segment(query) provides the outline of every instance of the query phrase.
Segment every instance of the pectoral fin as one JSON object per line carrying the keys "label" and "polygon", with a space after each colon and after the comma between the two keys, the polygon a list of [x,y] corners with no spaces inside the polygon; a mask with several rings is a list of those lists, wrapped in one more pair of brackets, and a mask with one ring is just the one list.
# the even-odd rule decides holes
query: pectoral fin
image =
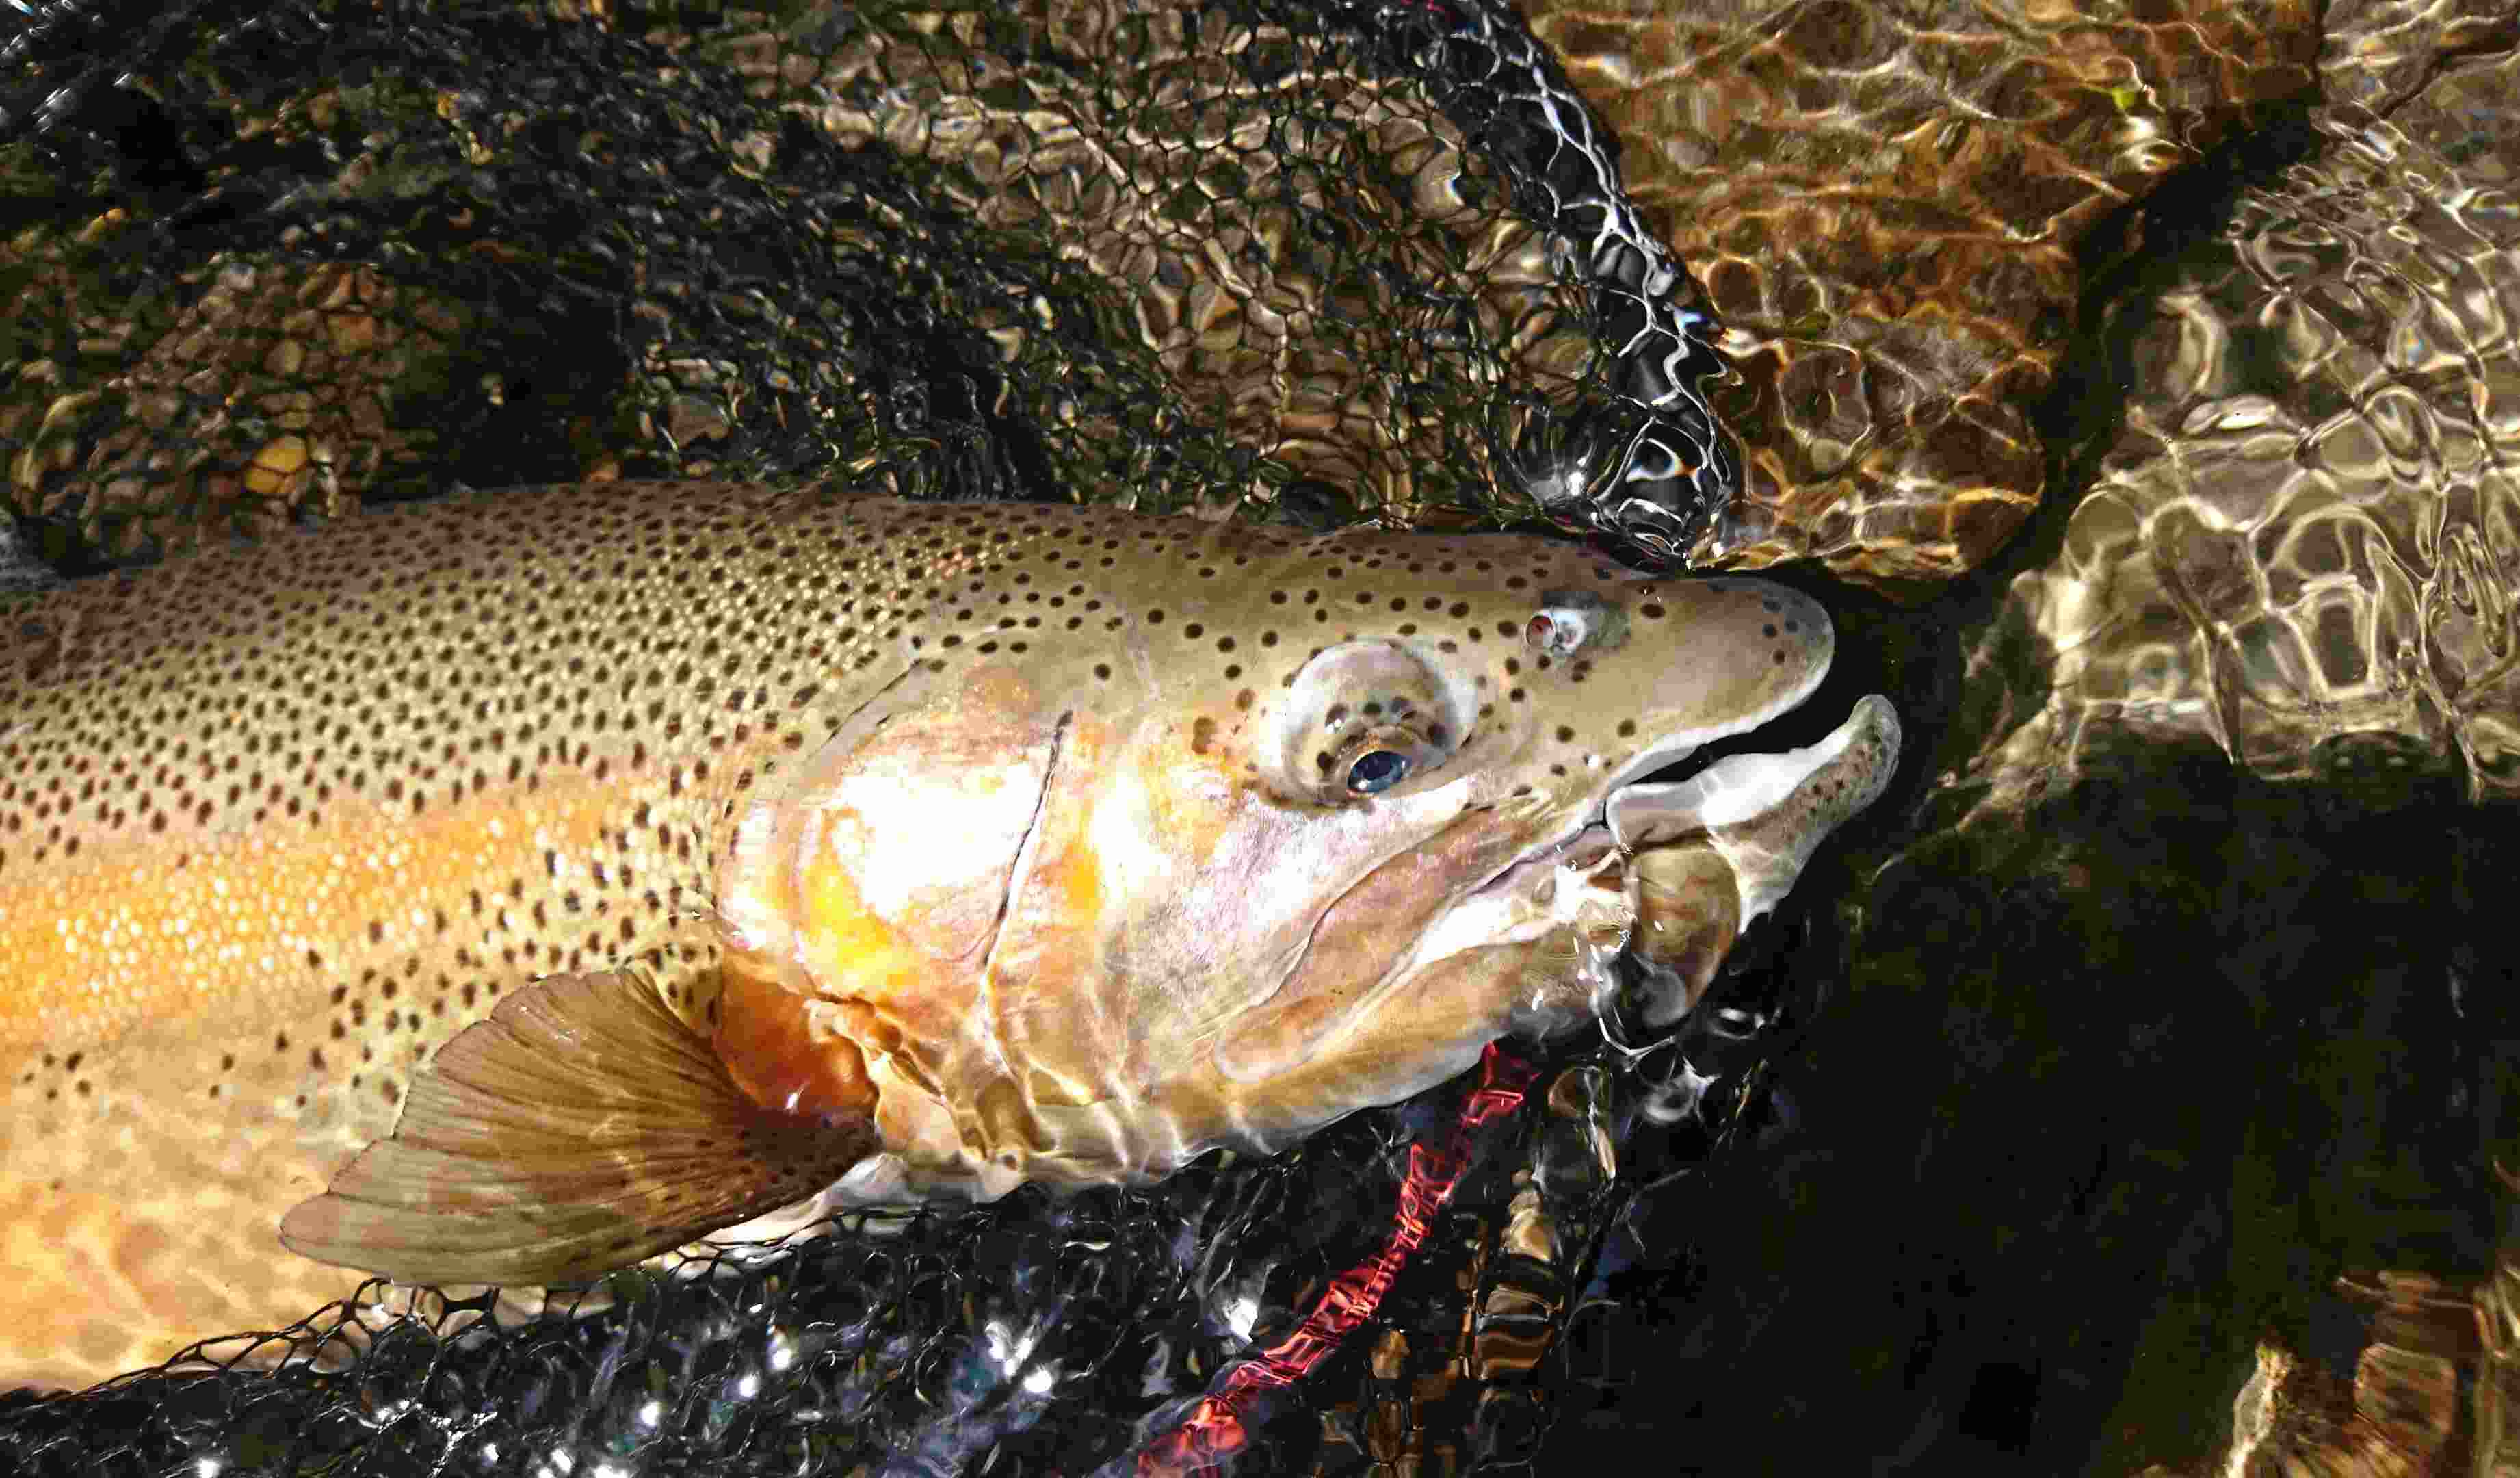
{"label": "pectoral fin", "polygon": [[550,1284],[582,1281],[817,1192],[877,1147],[874,1130],[864,1115],[796,1117],[763,1110],[746,1098],[704,1039],[678,1019],[650,985],[630,974],[558,976],[524,991],[447,1042],[413,1085],[394,1134],[363,1150],[321,1195],[299,1204],[282,1220],[280,1239],[300,1255],[415,1283]]}

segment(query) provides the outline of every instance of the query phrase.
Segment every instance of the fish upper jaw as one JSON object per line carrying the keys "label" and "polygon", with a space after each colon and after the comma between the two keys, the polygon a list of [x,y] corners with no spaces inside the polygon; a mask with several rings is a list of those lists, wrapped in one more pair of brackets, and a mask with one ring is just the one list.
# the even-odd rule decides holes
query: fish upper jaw
{"label": "fish upper jaw", "polygon": [[1752,580],[1707,581],[1720,591],[1746,588],[1766,606],[1775,607],[1773,624],[1800,625],[1807,633],[1796,657],[1795,679],[1764,703],[1724,718],[1673,728],[1631,757],[1607,776],[1592,798],[1587,824],[1600,820],[1606,802],[1615,792],[1650,774],[1682,762],[1706,746],[1755,730],[1799,708],[1821,687],[1833,663],[1834,629],[1826,611],[1817,600],[1789,588]]}
{"label": "fish upper jaw", "polygon": [[1552,865],[1590,833],[1601,833],[1623,853],[1634,852],[1614,832],[1604,831],[1612,799],[1647,776],[1683,763],[1705,747],[1755,730],[1803,706],[1824,681],[1833,659],[1834,629],[1823,605],[1797,591],[1762,580],[1733,578],[1697,581],[1720,593],[1747,593],[1769,607],[1776,625],[1792,622],[1809,633],[1802,644],[1796,678],[1760,704],[1723,717],[1670,728],[1609,771],[1580,804],[1568,809],[1569,820],[1527,848],[1519,856],[1469,891],[1465,898],[1514,886],[1513,878],[1534,878],[1533,864]]}

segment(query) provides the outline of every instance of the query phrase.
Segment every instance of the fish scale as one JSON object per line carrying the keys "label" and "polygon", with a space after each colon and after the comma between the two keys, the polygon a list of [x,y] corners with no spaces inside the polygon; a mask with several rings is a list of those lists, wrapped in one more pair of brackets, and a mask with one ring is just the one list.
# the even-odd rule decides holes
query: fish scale
{"label": "fish scale", "polygon": [[[1065,505],[905,505],[848,488],[578,484],[448,498],[69,587],[18,608],[0,677],[0,1215],[16,1277],[0,1293],[0,1379],[76,1384],[161,1359],[192,1336],[286,1323],[361,1281],[273,1243],[282,1215],[333,1262],[453,1271],[577,1271],[727,1224],[880,1148],[894,1191],[1152,1176],[1213,1142],[1268,1148],[1344,1112],[1438,1081],[1508,1023],[1491,998],[1580,958],[1523,894],[1548,868],[1504,864],[1599,818],[1599,789],[1678,730],[1726,733],[1801,700],[1827,661],[1825,615],[1758,581],[1658,586],[1565,544],[1499,536],[1328,535]],[[1632,603],[1642,649],[1582,651],[1525,629],[1573,586]],[[585,1236],[567,1256],[393,1252],[462,1222],[494,1244],[505,1234],[479,1195]],[[788,882],[746,848],[837,815],[862,826],[814,843],[841,860]],[[1390,795],[1344,793],[1345,759],[1368,741],[1418,750]],[[834,1104],[874,1103],[822,1145],[772,1095],[816,1081]],[[426,1071],[441,1047],[491,1014],[452,1079]],[[608,1133],[607,1172],[567,1161],[570,1144]],[[652,991],[683,1036],[644,1023]],[[902,962],[894,987],[870,984],[887,949]],[[769,993],[721,992],[757,973]]]}
{"label": "fish scale", "polygon": [[[461,497],[72,587],[33,607],[0,681],[0,1084],[10,1131],[0,1214],[17,1278],[0,1313],[0,1370],[44,1369],[26,1355],[67,1342],[81,1353],[54,1378],[85,1380],[169,1352],[123,1330],[202,1332],[285,1321],[353,1288],[358,1278],[311,1264],[274,1288],[271,1248],[242,1248],[228,1228],[264,1224],[318,1188],[347,1150],[389,1132],[414,1066],[524,980],[641,952],[678,936],[677,915],[705,905],[706,833],[725,786],[836,725],[843,690],[828,684],[1024,526],[864,500],[832,517],[834,500],[717,484],[639,490],[581,485]],[[168,1098],[189,1098],[202,1132],[137,1145],[84,1130],[137,1117],[169,1125]],[[158,1179],[234,1188],[182,1217],[132,1200]],[[142,1262],[177,1258],[203,1272],[176,1318]],[[49,1296],[60,1285],[92,1290],[68,1308]],[[677,992],[705,975],[702,967],[665,975]],[[757,559],[736,578],[729,550]]]}

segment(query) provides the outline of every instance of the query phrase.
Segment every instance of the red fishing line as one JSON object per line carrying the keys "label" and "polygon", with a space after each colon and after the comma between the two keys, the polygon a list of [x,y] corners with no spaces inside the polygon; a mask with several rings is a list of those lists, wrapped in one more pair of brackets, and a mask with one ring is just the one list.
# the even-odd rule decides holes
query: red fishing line
{"label": "red fishing line", "polygon": [[1144,1478],[1199,1478],[1248,1444],[1243,1412],[1262,1391],[1288,1387],[1311,1371],[1352,1331],[1371,1318],[1467,1169],[1480,1128],[1519,1107],[1537,1069],[1491,1042],[1482,1055],[1480,1085],[1469,1094],[1453,1129],[1439,1149],[1414,1143],[1389,1237],[1378,1253],[1334,1278],[1304,1321],[1281,1343],[1231,1367],[1177,1427],[1150,1442],[1140,1454],[1136,1471]]}

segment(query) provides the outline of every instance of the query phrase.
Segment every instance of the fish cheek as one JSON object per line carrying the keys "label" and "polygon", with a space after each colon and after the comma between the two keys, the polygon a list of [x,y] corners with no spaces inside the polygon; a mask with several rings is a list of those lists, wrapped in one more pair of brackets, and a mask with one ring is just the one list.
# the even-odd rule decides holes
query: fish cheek
{"label": "fish cheek", "polygon": [[833,874],[846,874],[851,898],[923,954],[936,960],[965,960],[985,947],[996,926],[1018,851],[1035,818],[1059,740],[1060,720],[1016,674],[1001,667],[978,670],[946,700],[902,716],[867,741],[863,754],[809,802],[829,818],[828,831],[801,861],[811,889],[820,884],[838,905]]}
{"label": "fish cheek", "polygon": [[1229,1081],[1249,1085],[1294,1070],[1362,1011],[1380,1008],[1374,993],[1416,946],[1437,915],[1452,907],[1460,895],[1505,868],[1529,842],[1526,833],[1490,808],[1459,816],[1439,833],[1384,861],[1325,908],[1298,967],[1275,995],[1238,1020],[1222,1035],[1215,1047],[1216,1068]]}
{"label": "fish cheek", "polygon": [[888,1135],[922,1103],[970,1093],[996,1056],[985,1017],[987,981],[1032,838],[1067,762],[1072,715],[1045,699],[1027,671],[1003,662],[953,672],[806,766],[795,785],[770,802],[777,813],[746,819],[767,841],[739,847],[740,867],[723,876],[720,909],[736,922],[725,960],[724,1002],[714,1044],[730,1074],[756,1105],[787,1112],[875,1111]]}
{"label": "fish cheek", "polygon": [[1185,952],[1213,942],[1213,928],[1183,939],[1178,912],[1217,869],[1237,798],[1215,762],[1188,763],[1169,727],[1079,712],[1072,716],[1062,756],[1017,872],[987,972],[990,1015],[999,1039],[1038,1103],[1077,1105],[1100,1101],[1126,1085],[1143,1083],[1174,1035],[1169,1024],[1185,1013],[1169,984],[1183,974],[1212,986],[1225,978],[1229,962]]}
{"label": "fish cheek", "polygon": [[807,762],[791,786],[756,804],[719,878],[719,905],[742,948],[760,954],[759,973],[824,998],[894,999],[924,991],[940,977],[969,974],[995,936],[1018,853],[1034,822],[1060,742],[1064,719],[1012,666],[1002,663],[957,671]]}
{"label": "fish cheek", "polygon": [[[1337,1029],[1320,1034],[1269,1076],[1225,1086],[1238,1132],[1274,1139],[1301,1135],[1356,1109],[1398,1102],[1468,1068],[1483,1047],[1512,1028],[1514,1005],[1528,996],[1534,978],[1551,968],[1556,956],[1571,952],[1564,941],[1554,938],[1468,949],[1437,961],[1362,1012],[1345,1015]],[[1299,1025],[1297,1013],[1288,1013],[1287,1025]]]}

